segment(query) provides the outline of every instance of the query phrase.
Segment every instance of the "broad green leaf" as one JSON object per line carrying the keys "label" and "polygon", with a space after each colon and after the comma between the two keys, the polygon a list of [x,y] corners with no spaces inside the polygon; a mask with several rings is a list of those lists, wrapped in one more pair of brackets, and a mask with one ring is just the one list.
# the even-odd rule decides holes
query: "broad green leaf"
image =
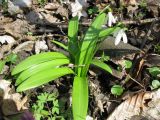
{"label": "broad green leaf", "polygon": [[114,85],[113,87],[112,85],[111,92],[112,94],[118,96],[122,95],[123,91],[124,90],[122,86],[118,85]]}
{"label": "broad green leaf", "polygon": [[101,61],[96,59],[95,59],[93,60],[92,60],[91,64],[92,64],[99,67],[104,70],[112,74],[112,70],[111,67],[108,66],[108,65]]}
{"label": "broad green leaf", "polygon": [[132,61],[128,60],[124,60],[124,65],[126,69],[128,69],[132,67]]}
{"label": "broad green leaf", "polygon": [[80,77],[76,76],[74,79],[73,86],[72,101],[73,114],[74,120],[86,120],[87,111],[88,107],[88,81],[86,77]]}
{"label": "broad green leaf", "polygon": [[152,82],[152,86],[155,90],[156,89],[160,87],[160,81],[158,80],[153,80]]}
{"label": "broad green leaf", "polygon": [[71,69],[66,67],[61,67],[63,68],[54,68],[39,72],[33,76],[32,76],[20,84],[17,89],[18,92],[27,90],[33,88],[40,86],[47,83],[60,77],[68,74],[72,74],[74,73]]}
{"label": "broad green leaf", "polygon": [[53,40],[52,42],[58,45],[64,49],[68,51],[68,46],[67,46],[60,42]]}
{"label": "broad green leaf", "polygon": [[78,41],[78,35],[77,37],[78,33],[78,28],[79,22],[78,21],[78,17],[77,16],[73,18],[69,21],[68,32],[68,49],[71,55],[72,59],[75,59],[76,55],[79,50]]}
{"label": "broad green leaf", "polygon": [[151,67],[153,68],[148,68],[149,70],[149,72],[153,77],[157,77],[158,74],[160,74],[160,67]]}
{"label": "broad green leaf", "polygon": [[21,83],[27,79],[28,78],[32,76],[41,71],[44,71],[55,67],[58,66],[66,64],[70,63],[69,62],[69,60],[67,59],[57,59],[59,60],[56,59],[54,60],[53,60],[41,63],[31,67],[26,70],[23,71],[18,77],[16,81],[16,85],[20,84]]}
{"label": "broad green leaf", "polygon": [[63,59],[67,58],[66,56],[61,53],[57,52],[44,52],[46,53],[42,53],[35,55],[29,57],[23,61],[14,68],[12,72],[12,75],[14,75],[20,72],[22,72],[22,71],[34,66],[41,63],[49,61],[56,59]]}
{"label": "broad green leaf", "polygon": [[98,40],[99,33],[101,29],[103,24],[104,24],[106,18],[106,14],[104,13],[103,13],[96,17],[96,18],[87,31],[84,37],[83,42],[82,42],[80,51],[79,60],[78,64],[81,65],[85,65],[85,67],[78,67],[78,75],[82,76],[86,76],[89,66],[90,63],[96,51],[97,44]]}
{"label": "broad green leaf", "polygon": [[5,65],[6,61],[4,61],[0,60],[0,73],[1,73]]}

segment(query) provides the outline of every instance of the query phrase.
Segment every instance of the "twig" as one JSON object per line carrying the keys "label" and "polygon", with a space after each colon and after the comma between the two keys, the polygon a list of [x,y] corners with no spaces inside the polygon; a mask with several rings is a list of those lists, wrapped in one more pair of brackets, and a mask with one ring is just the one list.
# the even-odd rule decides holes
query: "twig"
{"label": "twig", "polygon": [[[144,24],[153,22],[160,21],[160,17],[156,17],[158,18],[152,18],[141,20],[127,20],[121,21],[122,23],[126,25],[135,24]],[[63,28],[67,28],[68,27],[68,23],[66,22],[54,22],[52,23],[36,23],[37,25],[44,26],[50,26],[54,27],[57,26],[61,26]],[[90,21],[86,21],[81,23],[80,24],[80,25],[84,26],[88,26],[92,23]]]}
{"label": "twig", "polygon": [[143,88],[145,89],[145,87],[140,83],[129,75],[129,78],[135,82]]}

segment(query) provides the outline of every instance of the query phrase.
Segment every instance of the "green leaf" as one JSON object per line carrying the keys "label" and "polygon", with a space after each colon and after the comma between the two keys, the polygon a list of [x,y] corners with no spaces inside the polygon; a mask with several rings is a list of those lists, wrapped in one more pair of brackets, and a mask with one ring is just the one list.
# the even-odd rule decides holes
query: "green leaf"
{"label": "green leaf", "polygon": [[118,96],[122,95],[124,88],[123,90],[122,86],[118,85],[114,85],[113,87],[112,85],[111,92],[112,94]]}
{"label": "green leaf", "polygon": [[81,46],[79,58],[78,64],[81,65],[85,65],[85,67],[78,67],[78,75],[82,76],[86,76],[90,63],[96,51],[97,44],[98,40],[98,36],[103,24],[104,24],[106,18],[106,14],[104,13],[103,13],[96,17],[96,18],[87,31],[85,35],[82,43]]}
{"label": "green leaf", "polygon": [[112,34],[113,34],[113,33],[116,28],[117,27],[110,27],[112,28],[108,28],[100,31],[99,36],[99,38],[103,38]]}
{"label": "green leaf", "polygon": [[93,60],[92,60],[91,64],[92,64],[99,67],[104,70],[110,73],[111,74],[112,74],[112,70],[111,67],[108,66],[108,65],[101,61],[96,59],[95,59]]}
{"label": "green leaf", "polygon": [[8,55],[6,61],[7,62],[15,63],[16,62],[18,57],[17,54],[13,53],[12,53]]}
{"label": "green leaf", "polygon": [[68,51],[68,46],[67,46],[60,42],[53,40],[52,42],[58,45],[64,49]]}
{"label": "green leaf", "polygon": [[75,59],[76,56],[78,51],[79,51],[78,40],[78,35],[77,37],[78,33],[78,28],[79,22],[78,21],[78,17],[77,16],[73,18],[69,21],[68,32],[68,49],[71,55],[72,59]]}
{"label": "green leaf", "polygon": [[32,76],[41,71],[44,71],[55,67],[58,66],[66,64],[70,63],[69,62],[69,60],[67,59],[58,59],[50,61],[49,61],[42,63],[39,64],[31,67],[26,70],[23,71],[18,77],[16,81],[16,85],[17,85],[23,82],[24,81],[28,78]]}
{"label": "green leaf", "polygon": [[158,74],[160,74],[160,67],[151,67],[153,68],[148,68],[149,70],[149,72],[153,77],[157,77]]}
{"label": "green leaf", "polygon": [[124,65],[126,69],[128,69],[132,67],[132,61],[128,60],[124,60]]}
{"label": "green leaf", "polygon": [[19,85],[17,89],[18,92],[27,90],[33,88],[37,87],[44,84],[56,79],[60,77],[68,74],[72,74],[74,73],[71,69],[66,67],[61,67],[63,68],[54,68],[39,72],[33,76],[32,76]]}
{"label": "green leaf", "polygon": [[86,118],[88,106],[88,81],[86,77],[80,77],[76,76],[74,79],[73,88],[72,98],[72,102],[73,114],[74,120],[85,120]]}
{"label": "green leaf", "polygon": [[23,71],[24,70],[25,70],[38,64],[49,61],[56,59],[63,59],[67,58],[66,56],[61,53],[57,52],[44,52],[46,53],[42,53],[35,55],[29,57],[23,61],[14,68],[12,72],[12,75],[14,75]]}
{"label": "green leaf", "polygon": [[155,90],[156,89],[160,87],[160,81],[158,80],[153,80],[152,82],[152,86]]}
{"label": "green leaf", "polygon": [[6,61],[0,60],[0,73],[1,73],[5,65]]}

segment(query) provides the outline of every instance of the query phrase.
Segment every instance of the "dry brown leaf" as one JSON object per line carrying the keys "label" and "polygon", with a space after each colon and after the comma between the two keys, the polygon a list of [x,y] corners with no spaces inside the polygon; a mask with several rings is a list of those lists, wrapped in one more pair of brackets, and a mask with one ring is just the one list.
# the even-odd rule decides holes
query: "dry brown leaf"
{"label": "dry brown leaf", "polygon": [[43,9],[50,10],[55,10],[59,8],[60,4],[57,2],[53,2],[55,3],[49,3],[43,7],[45,8]]}
{"label": "dry brown leaf", "polygon": [[156,54],[148,54],[145,60],[146,60],[145,63],[145,65],[149,66],[147,67],[160,66],[160,55]]}
{"label": "dry brown leaf", "polygon": [[27,99],[27,97],[22,98],[22,97],[23,96],[18,93],[11,93],[9,92],[13,91],[11,87],[9,86],[11,86],[11,82],[4,80],[0,80],[0,102],[1,100],[0,105],[0,109],[1,109],[3,114],[6,116],[16,114],[20,112],[20,110],[23,110],[28,109],[23,105],[26,103]]}
{"label": "dry brown leaf", "polygon": [[5,30],[5,32],[11,35],[16,38],[23,38],[26,34],[28,32],[32,31],[33,27],[34,26],[29,25],[27,21],[18,19],[15,21],[4,25],[3,27]]}
{"label": "dry brown leaf", "polygon": [[148,92],[144,92],[137,94],[134,96],[129,98],[118,106],[107,119],[108,120],[130,120],[133,116],[140,115],[144,116],[144,117],[149,119],[150,120],[160,120],[160,116],[159,112],[160,108],[160,89],[156,90],[158,91]]}

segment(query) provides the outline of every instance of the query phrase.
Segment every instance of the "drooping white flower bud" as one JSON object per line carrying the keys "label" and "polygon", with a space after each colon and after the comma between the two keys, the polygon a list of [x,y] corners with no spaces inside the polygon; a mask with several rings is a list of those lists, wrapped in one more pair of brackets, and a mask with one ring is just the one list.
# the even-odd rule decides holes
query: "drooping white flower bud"
{"label": "drooping white flower bud", "polygon": [[115,45],[118,45],[120,43],[121,39],[122,39],[124,43],[127,43],[128,41],[126,34],[124,30],[125,29],[122,29],[118,31],[116,35],[115,33],[115,38],[116,36],[115,41]]}
{"label": "drooping white flower bud", "polygon": [[108,12],[108,26],[111,27],[113,23],[116,23],[116,19],[113,15],[112,12]]}

